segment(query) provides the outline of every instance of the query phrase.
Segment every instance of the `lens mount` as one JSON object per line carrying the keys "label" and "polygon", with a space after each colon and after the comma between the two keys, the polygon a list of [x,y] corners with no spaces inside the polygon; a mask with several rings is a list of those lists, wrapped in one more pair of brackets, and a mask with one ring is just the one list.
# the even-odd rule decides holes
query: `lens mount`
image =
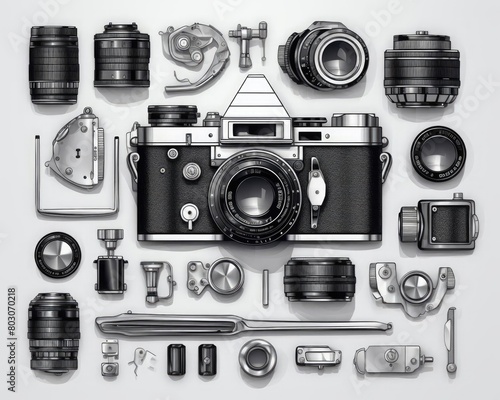
{"label": "lens mount", "polygon": [[410,154],[412,164],[415,170],[419,175],[427,180],[435,182],[443,182],[452,179],[463,169],[466,159],[466,149],[464,141],[456,132],[449,128],[441,126],[435,126],[424,130],[417,136],[413,143]]}
{"label": "lens mount", "polygon": [[297,176],[290,165],[283,159],[271,152],[260,150],[247,150],[236,154],[224,162],[214,175],[209,188],[209,207],[213,220],[222,232],[231,239],[241,243],[258,245],[272,242],[284,236],[294,224],[299,214],[301,203],[301,191]]}

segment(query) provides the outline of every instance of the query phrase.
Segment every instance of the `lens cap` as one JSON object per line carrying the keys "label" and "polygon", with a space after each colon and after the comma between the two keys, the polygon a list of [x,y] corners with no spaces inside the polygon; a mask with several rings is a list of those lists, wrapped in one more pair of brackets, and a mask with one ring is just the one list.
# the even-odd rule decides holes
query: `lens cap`
{"label": "lens cap", "polygon": [[435,182],[443,182],[451,179],[461,172],[465,164],[466,158],[466,149],[464,141],[456,132],[449,128],[440,126],[435,126],[422,131],[417,137],[413,143],[410,154],[413,167],[418,174],[427,180]]}

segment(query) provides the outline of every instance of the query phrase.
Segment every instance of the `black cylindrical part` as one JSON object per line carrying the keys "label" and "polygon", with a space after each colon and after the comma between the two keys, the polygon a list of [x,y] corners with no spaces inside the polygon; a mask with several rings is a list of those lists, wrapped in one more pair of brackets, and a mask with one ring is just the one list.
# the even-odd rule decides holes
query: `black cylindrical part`
{"label": "black cylindrical part", "polygon": [[187,126],[191,126],[197,123],[198,115],[199,117],[197,106],[191,105],[150,105],[148,108],[148,121],[151,126],[158,127]]}
{"label": "black cylindrical part", "polygon": [[79,81],[79,54],[77,32],[77,28],[73,26],[36,26],[31,28],[29,70],[31,101],[36,104],[75,104],[77,100]]}
{"label": "black cylindrical part", "polygon": [[198,349],[198,359],[199,365],[198,367],[199,375],[204,376],[213,376],[217,374],[217,347],[213,344],[201,344]]}
{"label": "black cylindrical part", "polygon": [[355,271],[355,267],[352,263],[349,258],[293,258],[284,266],[284,291],[289,301],[344,301],[349,302],[354,295],[356,282]]}
{"label": "black cylindrical part", "polygon": [[95,70],[94,87],[150,87],[149,63],[150,59],[150,39],[148,34],[142,33],[138,30],[137,24],[114,24],[110,23],[104,27],[104,32],[94,36]]}
{"label": "black cylindrical part", "polygon": [[77,359],[80,335],[78,303],[67,293],[40,293],[29,303],[28,318],[28,336],[31,355],[31,369],[38,370],[59,375],[78,368],[78,363]]}
{"label": "black cylindrical part", "polygon": [[185,375],[186,367],[186,347],[182,344],[170,344],[167,349],[167,364],[168,362],[167,371],[168,375],[178,376]]}

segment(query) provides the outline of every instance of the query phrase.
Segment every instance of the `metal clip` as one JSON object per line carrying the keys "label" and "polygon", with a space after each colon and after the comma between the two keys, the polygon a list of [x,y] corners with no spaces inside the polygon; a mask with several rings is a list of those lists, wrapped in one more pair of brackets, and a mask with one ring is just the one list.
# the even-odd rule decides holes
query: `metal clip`
{"label": "metal clip", "polygon": [[101,349],[103,356],[107,361],[101,364],[101,372],[102,376],[106,377],[119,376],[119,365],[117,361],[119,357],[119,341],[116,339],[109,339],[101,343]]}
{"label": "metal clip", "polygon": [[[172,266],[167,262],[144,261],[140,263],[145,273],[146,278],[146,282],[147,292],[146,301],[151,304],[157,303],[160,300],[166,300],[170,299],[173,295],[173,290],[176,283],[173,279]],[[163,267],[167,272],[168,294],[163,297],[158,297],[158,290],[159,276],[161,271]]]}
{"label": "metal clip", "polygon": [[342,354],[341,351],[336,350],[332,350],[330,347],[325,345],[326,346],[300,346],[296,348],[296,364],[299,366],[308,366],[317,367],[321,370],[326,366],[335,366],[341,363]]}
{"label": "metal clip", "polygon": [[362,374],[369,373],[411,373],[415,371],[426,363],[433,362],[433,358],[422,355],[420,346],[415,345],[401,346],[397,345],[391,346],[375,345],[377,346],[369,346],[367,349],[363,348],[357,350],[353,361],[358,373]]}
{"label": "metal clip", "polygon": [[447,321],[445,325],[445,331],[444,329],[445,339],[445,345],[448,351],[448,358],[447,371],[450,373],[456,373],[457,367],[455,360],[455,313],[456,307],[451,307],[448,311],[447,317]]}
{"label": "metal clip", "polygon": [[194,67],[200,65],[204,59],[204,52],[212,43],[216,43],[216,51],[211,64],[203,76],[193,83],[188,78],[179,79],[174,70],[174,77],[180,84],[165,86],[165,91],[169,92],[174,91],[184,91],[195,90],[205,85],[222,72],[229,58],[230,54],[227,44],[223,37],[222,33],[212,26],[196,23],[190,26],[184,26],[176,30],[171,25],[166,32],[159,32],[162,38],[163,49],[165,54],[170,57],[176,62],[184,64],[189,67]]}
{"label": "metal clip", "polygon": [[239,68],[246,69],[252,67],[252,62],[250,56],[250,41],[255,38],[258,38],[262,40],[262,50],[263,54],[261,58],[263,62],[266,60],[265,53],[265,40],[267,37],[267,23],[263,21],[259,23],[259,29],[254,29],[242,27],[239,23],[236,30],[229,30],[229,37],[237,39],[240,46],[240,55]]}
{"label": "metal clip", "polygon": [[309,173],[309,177],[307,189],[307,195],[309,200],[311,204],[311,228],[316,229],[318,225],[319,221],[320,208],[325,200],[326,194],[326,184],[322,172],[320,168],[319,161],[316,157],[311,157],[311,170]]}
{"label": "metal clip", "polygon": [[380,160],[382,163],[382,176],[381,174],[382,183],[385,183],[386,180],[390,171],[392,164],[392,157],[390,153],[384,152],[380,154]]}
{"label": "metal clip", "polygon": [[137,378],[138,375],[137,372],[138,368],[146,362],[147,368],[153,370],[154,370],[154,364],[156,361],[156,355],[148,350],[139,347],[135,349],[134,354],[134,359],[127,364],[130,365],[134,364],[134,372]]}

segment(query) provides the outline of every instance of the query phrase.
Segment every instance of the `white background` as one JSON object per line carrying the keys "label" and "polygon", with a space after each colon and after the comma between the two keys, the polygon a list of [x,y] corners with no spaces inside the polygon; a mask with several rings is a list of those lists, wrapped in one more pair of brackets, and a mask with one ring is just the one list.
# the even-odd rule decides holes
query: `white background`
{"label": "white background", "polygon": [[[214,398],[306,398],[311,396],[379,399],[395,396],[408,400],[426,397],[463,399],[472,397],[497,398],[498,323],[498,177],[500,74],[498,67],[498,7],[495,2],[445,1],[289,1],[229,0],[176,2],[158,1],[109,1],[43,0],[11,2],[4,7],[0,38],[2,53],[2,195],[0,199],[0,264],[2,268],[2,296],[0,316],[0,341],[7,336],[6,306],[7,288],[15,284],[18,290],[18,375],[17,398],[30,399],[109,397],[160,399]],[[253,73],[264,73],[292,116],[329,116],[334,112],[376,112],[389,140],[394,166],[384,188],[384,241],[376,244],[281,244],[266,248],[245,248],[229,243],[212,247],[198,244],[139,244],[136,240],[136,206],[125,161],[125,134],[135,120],[146,124],[148,104],[196,104],[203,116],[208,110],[223,112],[247,74],[238,69],[239,48],[236,41],[227,39],[232,53],[230,64],[216,82],[200,92],[165,96],[162,86],[173,81],[174,68],[184,77],[186,72],[163,57],[158,31],[198,22],[213,25],[225,34],[239,23],[255,28],[262,19],[268,21],[267,62],[262,66],[260,45],[252,44]],[[102,335],[93,327],[96,315],[114,315],[130,309],[136,312],[231,313],[251,318],[298,319],[371,319],[394,323],[393,333],[301,335],[258,335],[275,345],[279,361],[273,376],[254,380],[241,373],[237,358],[239,350],[249,337],[184,339],[120,340],[120,376],[114,381],[105,381],[100,374]],[[34,134],[42,135],[42,161],[50,159],[50,144],[60,127],[88,106],[92,106],[106,132],[108,150],[112,149],[112,136],[119,135],[121,140],[121,208],[118,215],[109,219],[67,220],[42,218],[36,215],[34,204]],[[451,36],[452,46],[460,51],[462,87],[456,104],[443,110],[400,110],[386,100],[383,88],[383,52],[392,46],[392,35],[420,30]],[[282,73],[276,61],[277,45],[284,44],[291,32],[304,30],[315,20],[340,21],[363,37],[370,51],[370,65],[364,81],[343,92],[319,93],[296,85]],[[58,378],[30,371],[26,324],[28,303],[37,293],[47,291],[70,292],[80,304],[82,332],[78,371]],[[455,190],[475,200],[482,230],[474,253],[421,253],[412,245],[400,246],[397,233],[397,215],[401,206],[414,205],[422,198],[450,198]],[[28,85],[28,42],[30,26],[44,24],[78,26],[81,75],[78,105],[69,107],[35,107],[30,101]],[[93,37],[109,22],[137,22],[140,30],[151,35],[151,87],[147,90],[98,90],[93,87]],[[374,302],[368,284],[368,265],[377,261],[396,261],[400,275],[418,268],[436,278],[438,266],[452,266],[458,279],[455,291],[447,295],[439,311],[420,320],[409,320],[400,308]],[[292,256],[349,256],[356,265],[358,291],[352,304],[289,304],[283,296],[282,265]],[[464,173],[446,184],[432,184],[417,177],[410,165],[408,151],[415,136],[423,129],[440,123],[456,130],[467,143],[468,157]],[[351,362],[356,349],[373,344],[399,344],[420,344],[426,354],[436,359],[417,374],[406,376],[358,376]],[[196,260],[210,262],[221,256],[236,257],[246,268],[245,290],[233,299],[217,298],[210,292],[197,299],[185,289],[187,261]],[[52,231],[64,231],[78,239],[84,256],[78,272],[65,281],[50,281],[40,274],[33,261],[33,250],[39,238]],[[96,238],[96,228],[125,228],[125,237],[116,252],[130,261],[125,274],[129,289],[123,297],[103,298],[92,289],[97,276],[92,261],[105,250]],[[139,263],[143,260],[168,260],[174,267],[174,275],[178,285],[172,303],[146,307],[144,278]],[[305,344],[327,344],[344,352],[342,366],[319,373],[314,369],[298,369],[294,362],[294,347]],[[457,375],[451,378],[446,372],[447,355],[443,341],[443,327],[449,306],[457,306]],[[200,378],[197,373],[197,350],[199,343],[215,343],[218,348],[218,375],[211,379]],[[187,346],[187,374],[175,379],[166,375],[166,346],[173,341]],[[137,379],[128,363],[139,345],[158,355],[155,372],[140,368]],[[271,304],[267,310],[261,306],[261,269],[271,270]],[[6,398],[7,351],[4,343],[0,343],[1,398]],[[58,184],[45,200],[45,207],[65,198],[72,190]],[[100,199],[109,204],[108,192],[103,188]],[[46,176],[47,185],[55,178]],[[106,181],[112,180],[108,169]]]}

